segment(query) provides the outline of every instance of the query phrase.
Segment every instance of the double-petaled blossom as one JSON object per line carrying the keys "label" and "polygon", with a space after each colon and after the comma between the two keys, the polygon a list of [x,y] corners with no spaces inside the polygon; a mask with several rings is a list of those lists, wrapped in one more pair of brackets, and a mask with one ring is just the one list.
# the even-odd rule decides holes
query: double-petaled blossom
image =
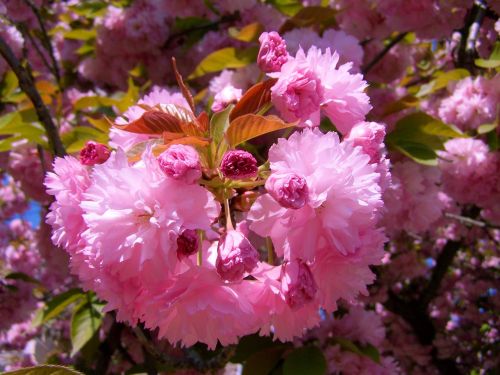
{"label": "double-petaled blossom", "polygon": [[290,57],[279,72],[272,73],[268,75],[278,80],[272,88],[272,102],[286,121],[299,121],[300,126],[313,127],[320,125],[321,111],[330,119],[341,133],[346,134],[357,123],[364,120],[366,115],[371,109],[369,98],[364,91],[367,86],[361,74],[350,74],[352,63],[343,64],[338,67],[339,55],[327,48],[324,53],[317,46],[313,46],[306,52],[300,48],[295,57]]}

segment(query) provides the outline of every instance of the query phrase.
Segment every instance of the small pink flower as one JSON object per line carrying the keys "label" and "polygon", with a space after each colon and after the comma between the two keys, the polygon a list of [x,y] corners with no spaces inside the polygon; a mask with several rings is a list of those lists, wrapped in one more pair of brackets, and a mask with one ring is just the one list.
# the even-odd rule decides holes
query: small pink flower
{"label": "small pink flower", "polygon": [[221,111],[226,108],[228,104],[237,102],[242,96],[242,89],[239,89],[231,85],[227,85],[219,92],[214,96],[214,101],[211,107],[212,111],[217,112]]}
{"label": "small pink flower", "polygon": [[158,157],[158,162],[162,171],[168,176],[177,180],[182,180],[188,184],[192,184],[201,177],[202,174],[199,156],[196,150],[190,146],[178,144],[171,146]]}
{"label": "small pink flower", "polygon": [[277,32],[271,31],[273,32],[263,32],[259,38],[260,48],[257,59],[258,66],[262,71],[267,73],[280,71],[281,67],[288,59],[288,53],[286,49],[286,43]]}
{"label": "small pink flower", "polygon": [[282,291],[285,296],[285,300],[292,310],[297,310],[312,301],[313,301],[317,291],[317,286],[312,273],[306,263],[301,260],[297,260],[282,265]]}
{"label": "small pink flower", "polygon": [[298,209],[304,206],[308,200],[308,187],[305,178],[293,172],[289,173],[275,173],[271,174],[267,181],[265,187],[272,197],[282,206],[286,208]]}
{"label": "small pink flower", "polygon": [[246,151],[240,150],[233,150],[225,153],[221,163],[220,169],[224,177],[232,179],[243,179],[256,177],[258,169],[257,166],[257,162],[253,155]]}
{"label": "small pink flower", "polygon": [[198,251],[199,247],[199,239],[197,234],[195,230],[187,229],[181,233],[177,239],[177,255],[179,259],[184,257],[188,257],[194,254]]}
{"label": "small pink flower", "polygon": [[102,144],[92,141],[88,141],[85,147],[81,150],[80,155],[80,160],[81,164],[91,166],[104,163],[108,159],[110,155],[110,150],[106,145]]}
{"label": "small pink flower", "polygon": [[241,232],[234,230],[228,230],[226,234],[222,236],[217,249],[218,254],[216,262],[216,268],[218,273],[224,280],[233,281],[241,280],[245,272],[251,272],[256,266],[259,260],[259,254],[249,241]]}

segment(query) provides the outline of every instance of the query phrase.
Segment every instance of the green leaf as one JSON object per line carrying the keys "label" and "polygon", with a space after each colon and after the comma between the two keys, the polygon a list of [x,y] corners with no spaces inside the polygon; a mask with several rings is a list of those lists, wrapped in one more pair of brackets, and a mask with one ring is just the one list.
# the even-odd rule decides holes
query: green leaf
{"label": "green leaf", "polygon": [[496,68],[500,67],[500,42],[496,41],[494,48],[488,60],[482,59],[476,59],[475,62],[476,65],[483,68]]}
{"label": "green leaf", "polygon": [[103,15],[106,13],[108,4],[103,1],[92,1],[86,0],[88,1],[83,1],[79,2],[75,5],[69,7],[70,10],[78,15],[88,18],[92,19]]}
{"label": "green leaf", "polygon": [[257,22],[249,24],[240,29],[234,27],[230,27],[228,30],[229,35],[233,38],[240,41],[246,42],[250,42],[257,41],[259,37],[263,30],[263,28],[261,24]]}
{"label": "green leaf", "polygon": [[72,349],[71,356],[74,356],[78,351],[82,349],[85,345],[97,332],[101,326],[103,317],[102,312],[102,306],[96,304],[91,301],[83,303],[77,307],[73,314],[71,322],[71,335]]}
{"label": "green leaf", "polygon": [[255,334],[249,335],[242,337],[239,341],[234,354],[230,361],[234,363],[241,363],[245,361],[252,355],[265,349],[275,347],[282,344],[275,342],[271,337],[267,336],[261,336],[257,333]]}
{"label": "green leaf", "polygon": [[68,31],[63,34],[64,38],[68,39],[81,40],[85,41],[96,38],[97,32],[96,28],[92,30],[84,29],[73,29]]}
{"label": "green leaf", "polygon": [[416,97],[422,97],[433,93],[441,89],[446,87],[450,82],[457,81],[470,76],[469,70],[463,69],[454,69],[449,71],[444,72],[440,71],[434,75],[435,78],[430,82],[421,86],[420,89],[416,95]]}
{"label": "green leaf", "polygon": [[303,346],[305,347],[298,348],[291,352],[285,359],[283,367],[283,375],[301,375],[305,374],[312,375],[322,375],[326,373],[327,367],[327,362],[321,350],[315,346]]}
{"label": "green leaf", "polygon": [[24,281],[30,283],[36,284],[40,284],[40,282],[32,277],[24,273],[20,272],[12,272],[14,273],[10,273],[5,276],[5,279],[18,280]]}
{"label": "green leaf", "polygon": [[269,0],[268,3],[272,5],[274,7],[279,11],[287,16],[293,16],[297,14],[303,7],[302,2],[298,0]]}
{"label": "green leaf", "polygon": [[210,54],[202,60],[188,78],[188,79],[192,79],[203,76],[203,75],[216,72],[230,68],[240,68],[250,64],[256,61],[258,50],[257,46],[241,50],[233,47],[228,47],[216,51]]}
{"label": "green leaf", "polygon": [[2,82],[1,81],[0,97],[2,102],[10,102],[9,98],[14,92],[18,86],[18,80],[15,74],[12,70],[9,70],[4,76]]}
{"label": "green leaf", "polygon": [[64,144],[68,153],[72,153],[80,151],[85,145],[87,141],[92,140],[103,144],[107,144],[109,140],[109,135],[101,130],[90,127],[78,126],[73,128],[72,128],[70,132],[64,134],[62,137],[63,144]]}
{"label": "green leaf", "polygon": [[497,151],[500,147],[500,143],[499,138],[496,132],[490,132],[486,134],[487,140],[487,142],[490,150],[493,151]]}
{"label": "green leaf", "polygon": [[477,133],[480,134],[484,134],[488,133],[492,131],[498,127],[498,124],[494,123],[490,124],[486,124],[480,125],[477,129]]}
{"label": "green leaf", "polygon": [[226,131],[230,124],[229,117],[230,113],[234,107],[234,105],[229,105],[225,110],[215,113],[212,117],[210,124],[210,135],[216,145],[218,145],[224,137]]}
{"label": "green leaf", "polygon": [[293,17],[290,18],[281,26],[280,31],[281,34],[296,28],[302,28],[314,26],[324,30],[325,29],[336,25],[336,16],[338,11],[330,7],[314,6],[301,8]]}
{"label": "green leaf", "polygon": [[85,375],[75,370],[67,367],[55,365],[42,365],[40,366],[30,367],[17,370],[9,372],[4,372],[3,375]]}
{"label": "green leaf", "polygon": [[407,156],[420,163],[428,165],[437,165],[437,156],[436,151],[443,149],[443,145],[445,141],[451,138],[462,137],[468,137],[463,133],[454,127],[445,124],[439,120],[428,115],[422,112],[416,112],[404,117],[397,122],[394,130],[386,138],[387,144],[397,149]]}
{"label": "green leaf", "polygon": [[268,348],[268,349],[260,351],[250,356],[245,362],[243,369],[242,375],[253,375],[258,374],[267,375],[277,366],[279,362],[282,358],[283,354],[288,347],[280,345],[280,346]]}
{"label": "green leaf", "polygon": [[88,96],[80,98],[76,101],[73,107],[75,111],[82,110],[88,108],[100,107],[109,106],[109,107],[117,105],[120,102],[117,99],[108,97],[96,96]]}
{"label": "green leaf", "polygon": [[68,306],[82,299],[85,295],[81,289],[74,288],[62,293],[55,296],[47,302],[45,307],[40,310],[40,314],[33,320],[33,325],[38,326],[45,323],[61,314]]}
{"label": "green leaf", "polygon": [[349,340],[342,337],[335,337],[332,341],[335,343],[340,345],[343,350],[349,351],[359,355],[367,357],[377,363],[380,363],[380,354],[377,348],[370,344],[360,345],[362,344],[357,344]]}

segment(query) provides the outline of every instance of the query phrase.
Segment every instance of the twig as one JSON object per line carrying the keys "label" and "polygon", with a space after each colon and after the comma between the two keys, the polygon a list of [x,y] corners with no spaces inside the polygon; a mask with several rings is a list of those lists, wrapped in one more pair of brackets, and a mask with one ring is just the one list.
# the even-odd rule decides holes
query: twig
{"label": "twig", "polygon": [[51,147],[56,156],[62,156],[67,155],[57,129],[46,106],[44,104],[39,93],[35,87],[33,78],[30,72],[30,67],[28,61],[27,64],[28,69],[24,68],[14,54],[12,50],[2,37],[0,35],[0,53],[4,58],[17,76],[20,88],[23,90],[30,99],[35,109],[39,120],[44,127]]}
{"label": "twig", "polygon": [[366,66],[362,68],[362,72],[363,74],[367,74],[386,54],[408,34],[408,32],[404,32],[399,34],[386,45],[384,49],[375,56]]}
{"label": "twig", "polygon": [[455,256],[458,252],[460,248],[460,242],[448,240],[438,257],[432,274],[429,283],[423,292],[420,299],[420,304],[422,305],[423,309],[427,310],[428,305],[436,295],[437,292],[445,275]]}
{"label": "twig", "polygon": [[465,26],[461,30],[461,39],[457,55],[457,61],[456,65],[459,67],[464,67],[472,71],[474,70],[474,59],[476,54],[476,50],[475,46],[476,42],[482,22],[487,12],[487,5],[484,0],[474,0],[474,6],[468,14],[466,18]]}
{"label": "twig", "polygon": [[47,51],[51,60],[52,64],[52,70],[58,84],[60,90],[62,90],[60,82],[61,80],[60,72],[54,52],[53,47],[50,40],[41,15],[39,10],[31,0],[23,0],[29,6],[36,17],[42,33],[41,37],[42,43]]}

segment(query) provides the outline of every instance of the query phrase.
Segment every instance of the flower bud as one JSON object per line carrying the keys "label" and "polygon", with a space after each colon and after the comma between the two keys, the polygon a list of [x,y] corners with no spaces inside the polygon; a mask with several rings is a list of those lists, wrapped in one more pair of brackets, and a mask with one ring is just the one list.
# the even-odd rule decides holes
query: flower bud
{"label": "flower bud", "polygon": [[189,184],[192,184],[200,178],[202,174],[199,156],[196,150],[190,146],[180,144],[176,144],[171,146],[158,157],[158,162],[160,167],[165,174],[170,177],[177,180],[181,180]]}
{"label": "flower bud", "polygon": [[245,272],[251,272],[256,266],[259,260],[259,254],[246,237],[240,232],[236,230],[228,230],[220,239],[217,250],[218,254],[216,262],[216,270],[223,280],[234,281],[241,280],[243,277]]}
{"label": "flower bud", "polygon": [[184,257],[188,257],[194,254],[198,251],[199,247],[199,238],[195,230],[186,229],[178,236],[177,241],[177,255],[180,260]]}
{"label": "flower bud", "polygon": [[307,264],[298,258],[297,260],[287,263],[282,264],[282,276],[281,274],[282,291],[285,296],[285,300],[292,310],[297,310],[313,300],[317,291],[317,286],[312,273]]}
{"label": "flower bud", "polygon": [[227,105],[231,103],[236,102],[242,97],[242,90],[238,89],[231,85],[226,85],[223,89],[214,96],[214,101],[211,108],[213,112],[218,112],[224,110],[227,106]]}
{"label": "flower bud", "polygon": [[110,152],[109,148],[105,145],[92,141],[88,141],[85,146],[80,152],[80,160],[81,164],[91,166],[104,163],[110,156]]}
{"label": "flower bud", "polygon": [[240,179],[251,178],[256,176],[258,171],[257,162],[253,155],[248,152],[241,150],[233,150],[225,153],[221,162],[220,169],[224,177],[232,179]]}
{"label": "flower bud", "polygon": [[277,32],[271,31],[273,32],[264,32],[259,36],[260,47],[257,59],[258,66],[262,71],[267,73],[280,71],[282,66],[288,59],[288,53],[286,49],[286,43]]}
{"label": "flower bud", "polygon": [[282,206],[286,208],[298,209],[304,206],[308,200],[308,187],[305,178],[294,173],[272,173],[266,181],[265,187],[271,196]]}
{"label": "flower bud", "polygon": [[356,146],[360,146],[366,154],[370,156],[370,163],[378,163],[380,160],[380,150],[383,146],[384,137],[386,133],[384,125],[374,122],[360,122],[352,128],[346,140],[351,141]]}

